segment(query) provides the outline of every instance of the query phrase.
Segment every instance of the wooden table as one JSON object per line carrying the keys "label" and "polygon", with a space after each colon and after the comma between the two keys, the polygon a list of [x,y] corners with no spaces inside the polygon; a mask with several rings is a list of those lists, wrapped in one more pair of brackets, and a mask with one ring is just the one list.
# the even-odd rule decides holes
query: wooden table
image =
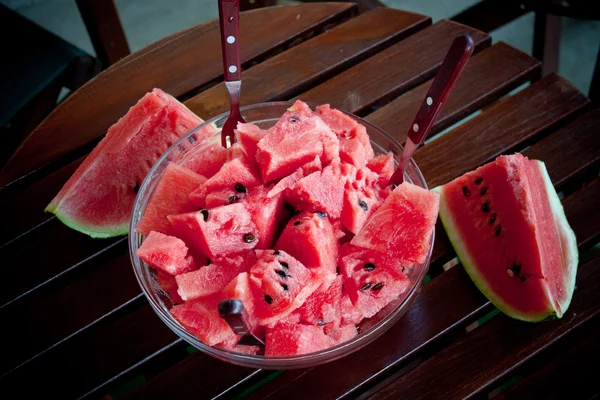
{"label": "wooden table", "polygon": [[43,210],[97,140],[136,100],[153,87],[160,87],[179,98],[205,119],[227,110],[227,98],[221,75],[218,23],[214,21],[177,33],[125,58],[73,94],[41,124],[0,175],[0,208],[5,211],[0,232],[2,349],[0,359],[0,392],[3,398],[101,398],[200,398],[246,396],[253,399],[358,397],[431,398],[488,397],[489,393],[511,398],[591,397],[599,392],[594,365],[600,355],[600,252],[597,247],[600,229],[598,168],[600,164],[600,111],[566,80],[556,75],[541,76],[540,62],[502,42],[493,44],[489,35],[445,20],[433,24],[429,17],[391,9],[377,9],[361,15],[349,3],[322,3],[260,9],[242,14],[243,104],[298,98],[311,102],[331,104],[364,117],[401,141],[452,39],[461,32],[471,34],[477,48],[434,127],[434,134],[445,132],[418,150],[414,157],[432,188],[503,154],[521,151],[530,157],[545,161],[552,179],[561,194],[568,219],[576,233],[581,252],[577,287],[570,309],[562,319],[533,325],[499,315],[455,262],[455,256],[442,229],[438,227],[430,278],[406,315],[379,340],[346,358],[316,368],[283,372],[256,370],[229,365],[193,350],[160,321],[143,296],[131,268],[125,238],[94,240],[71,230]]}

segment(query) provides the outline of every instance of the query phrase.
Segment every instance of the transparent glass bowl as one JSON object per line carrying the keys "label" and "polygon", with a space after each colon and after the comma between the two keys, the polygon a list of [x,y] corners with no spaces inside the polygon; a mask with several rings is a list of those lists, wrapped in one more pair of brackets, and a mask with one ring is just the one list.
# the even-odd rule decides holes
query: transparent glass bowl
{"label": "transparent glass bowl", "polygon": [[[220,143],[220,131],[229,113],[225,113],[207,121],[189,132],[169,148],[151,169],[140,188],[134,207],[129,234],[130,255],[136,277],[143,291],[155,312],[176,334],[197,349],[221,360],[248,367],[267,369],[288,369],[314,366],[343,357],[369,344],[390,328],[406,311],[418,292],[428,269],[434,240],[433,235],[425,264],[414,266],[408,274],[411,284],[403,296],[390,304],[373,317],[362,321],[359,325],[360,333],[354,339],[321,351],[296,356],[272,357],[244,354],[206,345],[188,331],[177,321],[173,318],[169,310],[172,304],[168,294],[163,291],[158,281],[156,272],[141,260],[135,253],[145,238],[135,230],[164,170],[169,162],[180,163],[195,152],[204,150],[206,141]],[[273,102],[242,107],[242,114],[247,122],[252,122],[264,129],[272,127],[293,103],[285,102]],[[376,154],[393,152],[397,163],[403,147],[390,136],[361,118],[347,114],[366,127]],[[427,189],[426,183],[416,164],[411,160],[405,172],[405,180]],[[215,125],[219,133],[203,142],[197,143],[196,133],[207,125]]]}

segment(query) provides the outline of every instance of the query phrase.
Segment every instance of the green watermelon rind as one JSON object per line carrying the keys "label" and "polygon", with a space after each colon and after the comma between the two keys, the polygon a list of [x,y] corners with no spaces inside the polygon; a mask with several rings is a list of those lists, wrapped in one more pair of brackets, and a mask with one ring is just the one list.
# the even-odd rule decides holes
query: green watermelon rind
{"label": "green watermelon rind", "polygon": [[551,317],[561,318],[569,306],[575,286],[575,281],[578,259],[578,251],[574,233],[567,221],[564,210],[548,174],[544,162],[538,161],[555,221],[558,227],[563,250],[566,250],[566,263],[569,273],[566,281],[567,297],[559,310],[555,309],[550,298],[548,312],[536,313],[524,313],[514,308],[495,293],[489,286],[484,277],[480,275],[475,263],[460,236],[452,215],[447,208],[442,185],[431,190],[440,195],[439,215],[448,237],[464,268],[476,286],[492,304],[505,314],[512,318],[528,322],[537,322],[545,320]]}
{"label": "green watermelon rind", "polygon": [[122,224],[108,227],[98,227],[81,224],[65,215],[60,212],[60,203],[59,206],[55,208],[50,205],[46,207],[44,211],[54,214],[61,222],[70,228],[79,232],[87,235],[95,239],[101,239],[127,235],[129,231],[129,220]]}

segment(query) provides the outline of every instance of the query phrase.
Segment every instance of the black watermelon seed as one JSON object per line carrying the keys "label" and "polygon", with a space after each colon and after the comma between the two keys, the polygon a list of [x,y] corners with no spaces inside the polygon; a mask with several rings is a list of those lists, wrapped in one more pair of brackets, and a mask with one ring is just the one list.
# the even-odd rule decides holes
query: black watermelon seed
{"label": "black watermelon seed", "polygon": [[327,213],[322,211],[318,211],[320,210],[316,211],[315,210],[315,214],[316,214],[320,217],[324,219],[325,218],[327,217]]}
{"label": "black watermelon seed", "polygon": [[209,210],[205,209],[200,210],[200,212],[203,216],[203,218],[205,222],[208,221],[210,214]]}
{"label": "black watermelon seed", "polygon": [[252,243],[256,239],[254,234],[250,233],[246,233],[243,238],[243,240],[247,243]]}
{"label": "black watermelon seed", "polygon": [[512,268],[513,273],[518,276],[520,276],[521,268],[521,264],[519,264],[516,262],[514,262]]}
{"label": "black watermelon seed", "polygon": [[487,193],[488,187],[483,187],[480,191],[480,195],[483,196]]}
{"label": "black watermelon seed", "polygon": [[136,182],[133,187],[133,190],[136,195],[139,191],[140,186],[138,182]]}
{"label": "black watermelon seed", "polygon": [[188,141],[192,144],[193,144],[197,141],[196,140],[194,136],[190,136],[188,139]]}
{"label": "black watermelon seed", "polygon": [[375,265],[372,263],[368,263],[364,264],[364,269],[367,271],[373,271],[375,269]]}
{"label": "black watermelon seed", "polygon": [[382,289],[384,285],[385,284],[380,282],[373,286],[371,290],[376,291],[378,291]]}
{"label": "black watermelon seed", "polygon": [[475,184],[478,185],[482,183],[483,179],[484,178],[479,177],[481,178],[477,178],[475,181]]}
{"label": "black watermelon seed", "polygon": [[364,291],[365,290],[369,289],[372,285],[371,283],[367,283],[361,287],[360,290]]}
{"label": "black watermelon seed", "polygon": [[264,298],[267,303],[268,304],[272,304],[273,300],[272,297],[266,294],[265,293]]}
{"label": "black watermelon seed", "polygon": [[210,265],[212,262],[210,258],[206,258],[207,265]]}
{"label": "black watermelon seed", "polygon": [[462,191],[465,197],[469,197],[470,196],[470,192],[467,186],[463,186],[462,189]]}
{"label": "black watermelon seed", "polygon": [[282,283],[280,284],[283,289],[283,290],[288,291],[289,289],[287,284]]}
{"label": "black watermelon seed", "polygon": [[502,231],[502,229],[501,225],[498,225],[495,231],[495,235],[497,236],[501,236],[500,235]]}
{"label": "black watermelon seed", "polygon": [[298,225],[302,224],[302,221],[296,221],[292,224],[295,226],[299,226]]}
{"label": "black watermelon seed", "polygon": [[396,183],[392,184],[392,189],[396,189],[398,186],[398,184],[394,184]]}
{"label": "black watermelon seed", "polygon": [[229,196],[228,203],[229,204],[231,204],[239,200],[239,197],[235,195],[234,195],[230,197]]}
{"label": "black watermelon seed", "polygon": [[336,266],[336,274],[339,275],[340,273],[340,267],[338,266]]}
{"label": "black watermelon seed", "polygon": [[287,269],[289,268],[289,266],[287,262],[279,261],[278,261],[281,266]]}
{"label": "black watermelon seed", "polygon": [[489,212],[490,208],[489,207],[489,202],[484,202],[486,203],[483,203],[482,207],[482,211],[486,213]]}
{"label": "black watermelon seed", "polygon": [[495,223],[496,219],[496,215],[495,214],[491,216],[489,222],[490,225],[493,225]]}
{"label": "black watermelon seed", "polygon": [[275,274],[276,273],[283,278],[287,278],[287,276],[285,272],[281,270],[275,270]]}
{"label": "black watermelon seed", "polygon": [[290,118],[290,122],[295,123],[299,122],[300,120],[298,116],[294,115]]}
{"label": "black watermelon seed", "polygon": [[246,188],[243,184],[239,183],[236,183],[234,187],[236,191],[236,192],[241,193],[246,193],[247,189]]}
{"label": "black watermelon seed", "polygon": [[273,255],[277,256],[280,255],[280,251],[277,250],[273,252]]}
{"label": "black watermelon seed", "polygon": [[362,200],[360,200],[359,199],[358,204],[364,211],[368,211],[369,208],[366,202]]}
{"label": "black watermelon seed", "polygon": [[320,319],[318,321],[317,319],[317,324],[318,326],[322,326],[326,325],[326,323]]}

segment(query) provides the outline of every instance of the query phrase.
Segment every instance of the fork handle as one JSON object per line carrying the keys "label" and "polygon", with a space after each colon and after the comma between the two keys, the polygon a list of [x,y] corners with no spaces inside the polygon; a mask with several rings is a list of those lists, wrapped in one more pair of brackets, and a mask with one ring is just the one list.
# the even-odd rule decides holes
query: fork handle
{"label": "fork handle", "polygon": [[224,74],[225,81],[239,81],[241,77],[239,34],[239,0],[218,0],[221,38]]}

